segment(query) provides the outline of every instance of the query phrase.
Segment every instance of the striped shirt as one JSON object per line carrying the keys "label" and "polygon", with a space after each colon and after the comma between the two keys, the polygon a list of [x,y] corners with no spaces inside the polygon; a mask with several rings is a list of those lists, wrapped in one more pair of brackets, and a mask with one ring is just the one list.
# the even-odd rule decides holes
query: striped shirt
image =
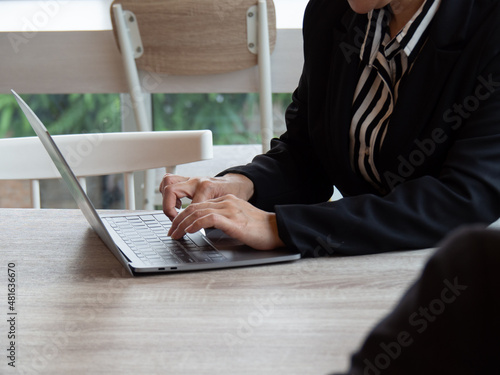
{"label": "striped shirt", "polygon": [[391,41],[389,25],[392,14],[389,6],[371,11],[368,15],[369,20],[365,37],[360,52],[361,65],[364,66],[354,95],[352,109],[352,119],[350,129],[350,154],[351,168],[379,190],[381,181],[376,165],[377,155],[383,143],[394,107],[398,97],[399,86],[403,77],[411,71],[411,67],[426,40],[428,26],[436,13],[441,0],[426,0],[405,27]]}

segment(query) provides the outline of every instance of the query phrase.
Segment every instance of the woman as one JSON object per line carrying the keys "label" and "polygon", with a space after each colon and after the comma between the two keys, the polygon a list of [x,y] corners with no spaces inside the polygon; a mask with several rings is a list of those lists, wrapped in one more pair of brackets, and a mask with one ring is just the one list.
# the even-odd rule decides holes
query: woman
{"label": "woman", "polygon": [[[490,223],[500,216],[500,1],[491,0],[311,0],[305,12],[303,31],[305,60],[301,79],[286,113],[287,131],[278,139],[274,139],[269,153],[257,156],[249,165],[228,169],[215,178],[189,178],[166,174],[160,186],[165,214],[173,220],[171,234],[174,239],[206,227],[216,227],[253,247],[264,250],[286,245],[313,257],[322,253],[362,254],[433,246],[451,230],[466,223]],[[192,197],[193,203],[178,215],[176,210],[182,197]],[[345,198],[329,203],[334,184]]]}

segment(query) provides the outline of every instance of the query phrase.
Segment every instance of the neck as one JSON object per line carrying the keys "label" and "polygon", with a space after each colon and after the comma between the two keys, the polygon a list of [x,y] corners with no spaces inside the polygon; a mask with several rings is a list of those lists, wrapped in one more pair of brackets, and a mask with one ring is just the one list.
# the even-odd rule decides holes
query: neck
{"label": "neck", "polygon": [[401,30],[411,19],[421,6],[426,0],[395,0],[391,2],[391,8],[393,15],[390,22],[390,28],[391,38],[395,37]]}

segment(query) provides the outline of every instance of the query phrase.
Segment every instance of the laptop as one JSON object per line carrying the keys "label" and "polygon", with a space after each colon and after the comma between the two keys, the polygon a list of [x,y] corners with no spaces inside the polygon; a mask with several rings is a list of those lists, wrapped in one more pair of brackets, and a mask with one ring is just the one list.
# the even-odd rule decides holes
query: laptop
{"label": "laptop", "polygon": [[98,214],[92,203],[46,128],[31,109],[15,91],[11,90],[21,108],[61,175],[77,204],[93,229],[109,249],[130,274],[137,275],[213,269],[243,266],[249,266],[296,260],[300,258],[300,253],[286,249],[263,251],[253,249],[217,230],[208,230],[186,235],[180,240],[174,240],[167,236],[171,222],[162,211],[142,212],[122,214]]}

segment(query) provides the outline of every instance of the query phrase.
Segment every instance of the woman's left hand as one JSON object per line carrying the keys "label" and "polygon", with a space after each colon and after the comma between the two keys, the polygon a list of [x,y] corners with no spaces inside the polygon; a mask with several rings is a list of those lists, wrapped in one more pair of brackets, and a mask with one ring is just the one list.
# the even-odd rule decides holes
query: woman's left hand
{"label": "woman's left hand", "polygon": [[203,228],[216,228],[221,230],[229,236],[235,238],[253,248],[261,250],[268,250],[284,246],[284,244],[279,237],[278,232],[276,218],[276,214],[263,211],[255,207],[246,201],[238,198],[233,195],[226,195],[218,198],[207,200],[201,203],[193,203],[177,215],[173,221],[172,226],[168,234],[174,239],[179,239],[186,233],[193,233]]}

